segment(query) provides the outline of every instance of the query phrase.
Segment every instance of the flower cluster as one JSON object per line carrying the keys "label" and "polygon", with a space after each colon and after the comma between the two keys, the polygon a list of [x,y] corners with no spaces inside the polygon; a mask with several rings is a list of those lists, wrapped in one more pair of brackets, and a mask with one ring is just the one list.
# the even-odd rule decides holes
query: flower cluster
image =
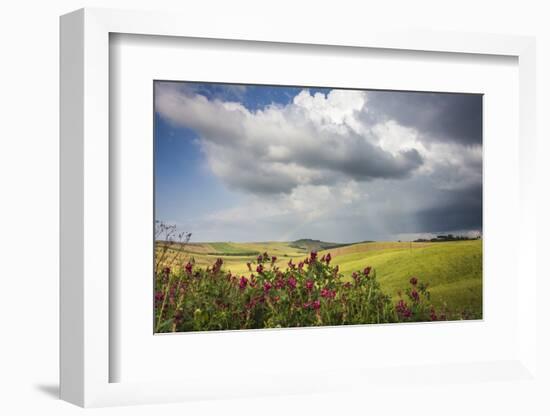
{"label": "flower cluster", "polygon": [[400,321],[424,321],[429,320],[433,321],[438,319],[435,309],[428,301],[430,300],[430,295],[427,284],[420,283],[417,277],[411,277],[409,281],[410,286],[405,291],[406,299],[403,298],[403,292],[399,291],[399,299],[395,306],[395,309]]}
{"label": "flower cluster", "polygon": [[406,298],[401,297],[394,305],[390,296],[383,292],[377,280],[375,271],[370,267],[352,273],[351,279],[345,279],[329,252],[321,256],[314,251],[296,263],[289,259],[285,271],[276,266],[277,257],[265,253],[258,255],[256,260],[247,262],[248,276],[223,272],[223,259],[217,259],[213,265],[204,269],[197,268],[191,260],[178,271],[165,268],[157,275],[155,297],[155,332],[168,332],[283,327],[380,323],[428,320],[437,320],[441,317],[428,302],[429,296],[427,285],[421,284],[415,276],[410,279],[410,286],[404,291]]}

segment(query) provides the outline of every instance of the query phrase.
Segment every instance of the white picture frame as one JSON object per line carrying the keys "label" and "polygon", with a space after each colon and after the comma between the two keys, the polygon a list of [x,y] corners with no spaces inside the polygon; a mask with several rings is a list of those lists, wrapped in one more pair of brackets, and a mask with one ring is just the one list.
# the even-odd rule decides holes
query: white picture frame
{"label": "white picture frame", "polygon": [[433,380],[443,372],[448,379],[479,382],[488,374],[508,380],[537,380],[536,350],[537,344],[536,301],[536,239],[536,189],[533,182],[535,167],[535,42],[533,38],[505,35],[454,33],[405,32],[371,30],[330,32],[323,28],[305,33],[292,27],[282,32],[274,25],[235,29],[229,22],[209,27],[187,20],[177,14],[97,9],[82,9],[61,17],[61,285],[60,394],[62,399],[83,407],[181,401],[203,398],[252,396],[257,395],[332,391],[368,385],[374,380],[402,377],[404,369],[370,369],[368,374],[358,369],[341,368],[330,372],[331,377],[313,379],[306,375],[281,373],[273,376],[270,383],[254,383],[222,389],[223,385],[206,378],[183,379],[176,381],[118,383],[110,382],[110,365],[117,358],[110,349],[110,275],[109,241],[110,237],[110,172],[112,161],[109,156],[109,94],[109,36],[114,33],[243,41],[309,45],[330,45],[334,47],[374,48],[460,54],[504,55],[517,58],[519,69],[519,202],[518,218],[514,219],[518,228],[517,263],[513,270],[522,270],[522,283],[517,292],[519,332],[517,354],[499,362],[445,363],[421,366],[413,371],[421,380]]}

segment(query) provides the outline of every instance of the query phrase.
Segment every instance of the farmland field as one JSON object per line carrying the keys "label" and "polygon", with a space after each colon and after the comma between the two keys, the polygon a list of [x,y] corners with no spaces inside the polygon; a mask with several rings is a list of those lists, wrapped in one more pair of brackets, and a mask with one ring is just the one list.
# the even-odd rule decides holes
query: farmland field
{"label": "farmland field", "polygon": [[[267,242],[245,243],[222,242],[202,243],[190,243],[184,246],[176,244],[169,249],[166,262],[170,262],[172,256],[179,254],[182,261],[194,261],[196,266],[204,268],[210,266],[220,257],[223,261],[223,269],[236,275],[249,274],[246,262],[254,262],[259,254],[266,252],[277,257],[275,264],[284,269],[289,260],[298,262],[306,257],[311,249],[319,249],[319,256],[331,252],[333,264],[338,265],[345,278],[351,281],[351,274],[368,266],[373,267],[383,290],[395,298],[411,277],[417,277],[428,284],[433,305],[440,309],[444,309],[454,314],[466,312],[471,317],[478,318],[482,316],[482,240],[419,243],[411,242],[370,242],[342,245],[305,240],[308,244],[298,244],[298,242]],[[333,248],[323,250],[323,244]]]}

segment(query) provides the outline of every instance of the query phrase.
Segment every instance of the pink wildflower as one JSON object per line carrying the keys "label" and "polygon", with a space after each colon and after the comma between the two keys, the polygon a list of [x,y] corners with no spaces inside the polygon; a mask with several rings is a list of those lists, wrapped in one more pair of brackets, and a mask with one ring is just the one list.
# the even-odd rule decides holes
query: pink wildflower
{"label": "pink wildflower", "polygon": [[288,287],[292,290],[294,290],[296,287],[297,281],[295,277],[294,276],[290,276],[287,282]]}

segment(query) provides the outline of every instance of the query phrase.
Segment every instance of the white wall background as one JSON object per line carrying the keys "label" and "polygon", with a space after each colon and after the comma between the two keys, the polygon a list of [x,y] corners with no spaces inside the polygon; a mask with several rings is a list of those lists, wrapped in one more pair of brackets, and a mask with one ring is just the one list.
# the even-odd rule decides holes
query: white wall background
{"label": "white wall background", "polygon": [[[241,1],[99,0],[78,1],[60,0],[4,1],[0,9],[0,177],[1,191],[0,216],[2,223],[0,230],[0,314],[2,334],[0,340],[0,414],[11,415],[40,413],[61,415],[81,413],[81,409],[57,400],[58,372],[58,63],[58,16],[83,6],[146,9],[177,10],[188,14],[189,19],[202,19],[207,25],[218,19],[234,20],[237,26],[244,17],[259,25],[264,20],[281,22],[281,31],[288,25],[301,25],[306,32],[311,25],[324,25],[328,31],[347,25],[366,26],[372,23],[447,30],[536,35],[538,43],[538,102],[540,215],[539,234],[539,249],[542,255],[549,248],[544,238],[550,231],[549,222],[545,214],[550,212],[550,165],[548,161],[550,132],[547,121],[550,110],[550,14],[545,8],[545,1],[466,0],[456,1],[426,0],[346,1],[292,1],[252,2]],[[199,414],[371,414],[413,413],[458,415],[471,414],[549,414],[550,404],[537,400],[544,392],[521,386],[499,383],[482,389],[461,383],[448,390],[436,385],[419,398],[418,392],[402,393],[397,398],[389,387],[386,396],[370,397],[367,390],[361,397],[339,394],[319,396],[262,398],[254,399],[93,410],[97,415],[148,414],[153,412]],[[546,354],[550,351],[549,333],[540,332]],[[540,304],[540,318],[548,322],[549,310]],[[539,357],[549,375],[548,359],[543,352]],[[544,281],[539,290],[550,294],[550,285]],[[545,254],[541,256],[539,267],[543,267]]]}

